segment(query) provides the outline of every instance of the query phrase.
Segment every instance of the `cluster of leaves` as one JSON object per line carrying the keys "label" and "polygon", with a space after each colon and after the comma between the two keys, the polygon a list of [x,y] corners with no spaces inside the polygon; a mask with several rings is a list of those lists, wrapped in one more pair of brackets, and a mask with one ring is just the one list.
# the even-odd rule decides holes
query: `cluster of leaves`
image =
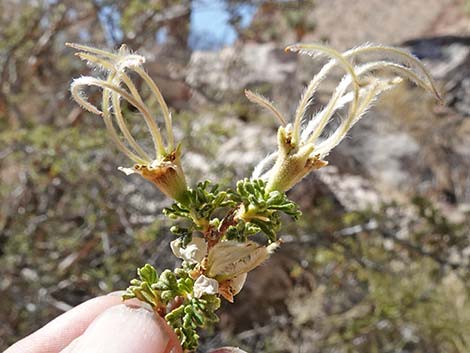
{"label": "cluster of leaves", "polygon": [[247,236],[261,232],[266,235],[269,243],[277,241],[277,233],[280,229],[281,225],[280,213],[282,212],[296,220],[300,217],[301,213],[296,204],[287,198],[286,194],[278,191],[267,192],[266,187],[266,182],[260,179],[254,180],[245,179],[239,181],[237,184],[236,192],[232,192],[231,196],[234,201],[243,206],[243,211],[237,224],[229,228],[227,234],[227,238],[241,241],[245,241]]}
{"label": "cluster of leaves", "polygon": [[[281,212],[297,220],[301,214],[296,204],[288,199],[285,194],[278,191],[267,191],[265,181],[259,179],[255,180],[244,179],[238,182],[235,190],[220,191],[219,185],[206,181],[198,184],[195,189],[188,189],[185,204],[177,202],[162,212],[171,219],[182,219],[189,220],[190,225],[186,227],[178,226],[173,226],[170,231],[181,238],[184,245],[190,242],[194,230],[205,232],[212,228],[216,228],[223,232],[223,236],[230,240],[246,241],[249,236],[262,232],[266,235],[269,243],[277,240],[276,233],[280,230],[281,222]],[[225,217],[221,219],[213,216],[223,212],[221,210],[228,210]],[[221,228],[226,226],[226,230]]]}
{"label": "cluster of leaves", "polygon": [[220,299],[214,295],[205,295],[200,298],[192,298],[165,316],[165,318],[177,335],[183,348],[189,350],[193,350],[197,348],[199,339],[197,332],[197,327],[207,327],[218,321],[218,316],[214,313],[220,306]]}
{"label": "cluster of leaves", "polygon": [[207,231],[210,225],[215,225],[220,223],[219,218],[212,218],[214,213],[220,208],[235,207],[235,202],[229,198],[227,191],[219,191],[219,184],[213,184],[209,181],[198,183],[195,189],[188,188],[185,197],[185,204],[176,202],[170,207],[164,209],[163,213],[172,220],[181,219],[189,221],[189,225],[184,227],[180,226],[175,226],[171,227],[170,231],[181,239],[184,245],[188,244],[191,240],[193,231]]}
{"label": "cluster of leaves", "polygon": [[147,264],[143,267],[138,269],[138,279],[133,279],[125,294],[123,295],[123,299],[129,299],[136,298],[151,305],[154,310],[160,315],[164,315],[165,319],[174,330],[178,337],[183,348],[184,349],[191,351],[197,348],[199,337],[197,333],[197,328],[207,327],[212,325],[219,320],[215,312],[220,306],[220,299],[215,295],[210,295],[206,294],[199,298],[195,298],[190,295],[193,291],[194,280],[188,274],[188,269],[178,268],[173,271],[165,270],[159,276],[157,270],[152,266]]}
{"label": "cluster of leaves", "polygon": [[136,298],[149,304],[158,310],[168,304],[178,296],[183,297],[192,292],[194,282],[187,274],[187,272],[181,269],[175,269],[175,271],[165,270],[159,276],[156,269],[148,263],[145,266],[137,270],[138,278],[131,280],[131,286],[128,287],[125,294],[123,295],[123,299],[129,299]]}

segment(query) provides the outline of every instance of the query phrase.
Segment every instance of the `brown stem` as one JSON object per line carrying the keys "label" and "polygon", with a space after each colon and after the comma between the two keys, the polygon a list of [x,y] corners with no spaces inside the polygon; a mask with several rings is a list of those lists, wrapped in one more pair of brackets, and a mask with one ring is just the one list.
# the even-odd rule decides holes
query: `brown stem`
{"label": "brown stem", "polygon": [[230,226],[236,225],[237,222],[235,218],[236,212],[238,208],[231,209],[227,215],[223,219],[221,223],[217,229],[212,226],[211,225],[205,233],[204,231],[204,236],[207,241],[209,249],[218,243]]}

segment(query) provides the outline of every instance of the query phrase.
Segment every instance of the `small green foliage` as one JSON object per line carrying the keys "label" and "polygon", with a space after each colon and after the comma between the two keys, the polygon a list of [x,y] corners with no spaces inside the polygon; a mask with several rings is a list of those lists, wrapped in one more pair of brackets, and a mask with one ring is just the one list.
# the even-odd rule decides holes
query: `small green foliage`
{"label": "small green foliage", "polygon": [[190,278],[186,270],[178,268],[173,271],[169,270],[163,271],[159,277],[155,268],[147,263],[145,266],[137,270],[138,278],[131,280],[131,285],[123,296],[123,300],[134,298],[141,300],[148,303],[153,307],[158,309],[163,304],[165,305],[178,296],[185,296],[193,292],[193,288],[194,280]]}
{"label": "small green foliage", "polygon": [[160,292],[161,299],[166,305],[171,300],[177,296],[179,292],[178,284],[176,276],[173,272],[169,270],[165,270],[161,275],[158,281],[152,288]]}
{"label": "small green foliage", "polygon": [[150,304],[157,313],[163,313],[166,320],[175,331],[179,339],[183,349],[191,351],[197,348],[199,336],[197,333],[197,328],[207,327],[219,320],[215,312],[220,306],[220,299],[214,294],[210,295],[206,294],[198,298],[192,296],[194,285],[194,280],[188,275],[188,271],[178,267],[175,271],[167,270],[163,271],[159,277],[156,269],[152,266],[147,264],[137,271],[139,279],[132,279],[131,285],[123,296],[124,300],[135,298]]}
{"label": "small green foliage", "polygon": [[215,295],[205,295],[200,298],[193,298],[189,300],[184,304],[175,309],[166,315],[165,318],[170,325],[174,330],[180,340],[183,349],[192,350],[196,349],[198,345],[199,336],[197,333],[197,328],[207,327],[218,321],[218,317],[214,313],[220,306],[220,299]]}
{"label": "small green foliage", "polygon": [[137,270],[138,278],[131,280],[131,284],[127,289],[125,293],[122,297],[125,300],[129,299],[136,298],[149,304],[153,307],[157,307],[160,305],[161,301],[160,295],[154,291],[153,287],[159,279],[158,274],[156,270],[152,265],[146,264],[145,266]]}
{"label": "small green foliage", "polygon": [[[184,204],[179,202],[174,203],[171,207],[164,209],[163,213],[171,219],[176,219],[180,218],[187,219],[193,222],[199,230],[208,224],[207,220],[211,219],[212,215],[218,208],[231,207],[235,205],[234,201],[227,198],[227,192],[219,190],[219,184],[213,184],[209,181],[205,181],[200,183],[199,182],[195,189],[188,188],[185,198],[186,202]],[[182,235],[183,229],[179,228],[175,228],[173,232],[178,235]]]}
{"label": "small green foliage", "polygon": [[161,275],[157,283],[152,286],[152,288],[160,293],[161,298],[164,304],[167,304],[178,296],[186,296],[192,293],[194,281],[188,276],[187,272],[181,269],[178,269],[173,272],[169,270],[165,270]]}
{"label": "small green foliage", "polygon": [[301,214],[296,204],[288,199],[284,192],[275,191],[267,192],[266,187],[266,182],[260,179],[253,180],[245,179],[238,182],[235,190],[219,191],[219,185],[207,181],[198,184],[196,189],[187,189],[186,204],[177,202],[162,212],[172,219],[184,219],[192,223],[189,227],[175,226],[171,227],[170,231],[182,240],[184,247],[191,241],[193,231],[198,230],[203,232],[212,228],[216,228],[225,223],[216,218],[210,218],[223,209],[232,209],[234,214],[234,221],[227,228],[224,235],[228,240],[246,241],[249,236],[262,232],[266,235],[270,243],[277,240],[276,234],[280,229],[281,225],[280,212],[284,213],[296,220]]}
{"label": "small green foliage", "polygon": [[277,191],[266,192],[266,183],[260,179],[253,180],[245,179],[237,182],[237,190],[232,194],[232,198],[243,206],[243,212],[240,213],[240,221],[237,225],[230,228],[227,236],[236,239],[238,234],[250,235],[255,234],[261,231],[267,236],[269,242],[273,242],[277,240],[276,234],[281,228],[280,212],[284,213],[296,220],[301,214],[296,204],[288,199],[285,193]]}
{"label": "small green foliage", "polygon": [[246,222],[240,218],[236,224],[229,227],[225,235],[228,240],[235,240],[239,242],[243,242],[247,241],[248,237],[256,234],[260,232],[260,228],[252,222]]}
{"label": "small green foliage", "polygon": [[253,180],[245,179],[237,182],[237,192],[234,196],[234,200],[241,202],[249,212],[252,212],[259,216],[266,215],[271,212],[280,211],[290,216],[296,220],[302,215],[296,204],[287,198],[285,194],[278,191],[266,192],[266,182],[260,179]]}

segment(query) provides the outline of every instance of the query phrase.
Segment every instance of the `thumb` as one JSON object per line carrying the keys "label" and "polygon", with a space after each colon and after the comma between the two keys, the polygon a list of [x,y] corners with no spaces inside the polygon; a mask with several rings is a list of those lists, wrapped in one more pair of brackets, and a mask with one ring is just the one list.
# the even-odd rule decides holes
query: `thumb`
{"label": "thumb", "polygon": [[122,304],[110,308],[105,311],[94,320],[82,335],[75,340],[61,352],[64,353],[177,353],[182,352],[176,336],[166,322],[149,309],[142,307],[131,306]]}

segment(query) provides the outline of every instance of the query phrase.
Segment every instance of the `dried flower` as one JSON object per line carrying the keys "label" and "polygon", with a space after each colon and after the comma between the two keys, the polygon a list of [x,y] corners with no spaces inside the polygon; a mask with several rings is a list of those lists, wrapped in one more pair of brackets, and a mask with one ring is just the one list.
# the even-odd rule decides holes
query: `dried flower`
{"label": "dried flower", "polygon": [[[286,50],[312,56],[323,55],[331,59],[314,77],[306,88],[297,107],[293,123],[289,125],[280,111],[266,98],[249,91],[245,92],[248,99],[269,110],[281,123],[278,133],[278,151],[268,156],[260,162],[254,171],[252,178],[262,178],[268,181],[267,190],[287,191],[313,170],[320,168],[328,164],[324,159],[345,137],[349,131],[364,115],[380,94],[398,85],[404,77],[431,93],[440,100],[439,94],[432,78],[422,63],[408,52],[397,48],[375,45],[364,45],[341,53],[331,48],[317,44],[295,44],[286,48]],[[317,88],[333,68],[339,65],[346,73],[335,89],[327,105],[310,119],[307,115],[307,109]],[[349,103],[347,116],[330,136],[323,138],[324,130],[336,112]],[[352,63],[351,58],[365,54],[377,54],[395,58],[403,63],[382,60],[372,61],[356,66]]]}
{"label": "dried flower", "polygon": [[267,246],[263,246],[254,242],[250,241],[242,243],[235,241],[223,241],[214,246],[209,252],[207,261],[204,265],[206,274],[210,277],[218,280],[220,286],[219,293],[232,303],[233,301],[233,296],[240,292],[245,282],[247,273],[251,271],[266,261],[269,257],[279,246],[279,242],[273,243]]}
{"label": "dried flower", "polygon": [[[155,83],[141,66],[145,63],[145,58],[136,54],[132,54],[124,44],[117,53],[111,53],[98,49],[82,45],[66,43],[71,47],[80,51],[76,55],[81,59],[87,61],[90,65],[98,67],[107,73],[107,80],[86,76],[75,79],[71,86],[71,92],[74,99],[85,109],[97,115],[102,116],[110,136],[117,148],[136,163],[132,168],[118,168],[126,174],[137,173],[153,183],[166,195],[178,201],[183,201],[185,192],[187,188],[184,174],[181,165],[181,152],[179,146],[175,146],[171,115],[160,91]],[[153,156],[149,155],[136,141],[128,128],[121,109],[121,98],[136,108],[143,117],[146,123],[153,141],[155,151]],[[128,74],[129,70],[136,73],[148,86],[158,102],[163,114],[166,134],[164,141],[161,131],[148,108]],[[92,86],[102,88],[102,100],[101,109],[89,102],[83,92],[83,88]],[[114,125],[113,117],[119,128],[125,142],[122,141]]]}
{"label": "dried flower", "polygon": [[[197,264],[196,271],[199,275],[196,280],[194,286],[194,295],[198,298],[205,293],[208,294],[215,294],[219,293],[232,303],[233,297],[240,292],[246,280],[247,274],[268,259],[270,255],[278,248],[279,242],[264,246],[251,241],[243,243],[235,241],[223,241],[218,243],[208,251],[208,247],[206,242],[203,238],[197,237],[193,237],[191,241],[183,249],[180,237],[170,243],[171,248],[175,256],[183,260],[189,264]],[[208,292],[217,286],[217,290],[213,293]]]}

